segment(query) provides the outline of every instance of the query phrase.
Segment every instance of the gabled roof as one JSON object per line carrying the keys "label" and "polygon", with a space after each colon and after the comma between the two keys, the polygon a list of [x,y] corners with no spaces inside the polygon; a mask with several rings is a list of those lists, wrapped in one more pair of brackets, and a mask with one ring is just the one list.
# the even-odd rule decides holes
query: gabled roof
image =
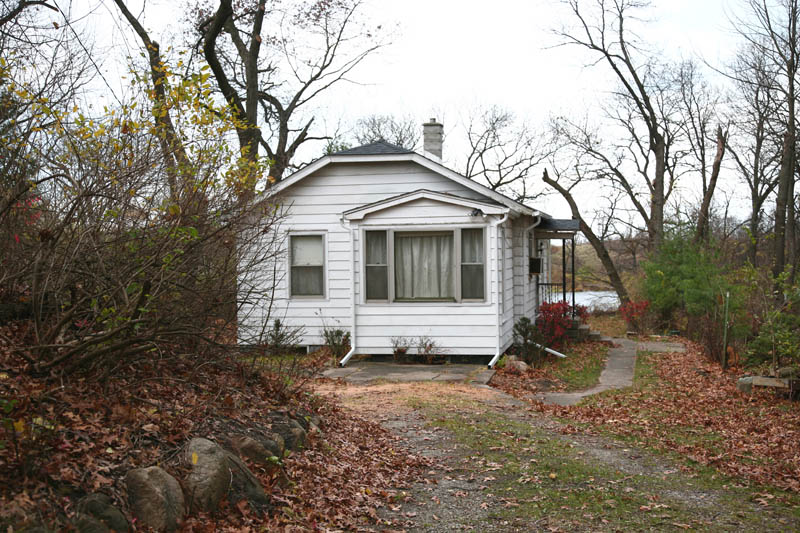
{"label": "gabled roof", "polygon": [[382,139],[375,142],[341,151],[331,154],[335,156],[344,155],[368,155],[391,154],[402,154],[413,153],[413,150],[407,149],[390,143]]}
{"label": "gabled roof", "polygon": [[[344,151],[320,158],[284,179],[264,192],[264,196],[268,197],[276,195],[329,164],[338,163],[368,163],[408,161],[416,163],[473,191],[499,203],[509,208],[513,216],[522,215],[538,216],[540,212],[516,201],[483,185],[465,177],[439,163],[417,153],[408,151],[400,152],[374,153],[348,153],[352,151]],[[395,146],[388,143],[383,142],[389,146]]]}
{"label": "gabled roof", "polygon": [[453,205],[458,205],[480,211],[485,214],[491,214],[498,215],[507,213],[510,208],[499,205],[466,198],[451,194],[432,191],[424,189],[420,189],[411,192],[398,195],[352,209],[343,213],[345,220],[361,220],[368,214],[406,203],[421,199],[429,199]]}

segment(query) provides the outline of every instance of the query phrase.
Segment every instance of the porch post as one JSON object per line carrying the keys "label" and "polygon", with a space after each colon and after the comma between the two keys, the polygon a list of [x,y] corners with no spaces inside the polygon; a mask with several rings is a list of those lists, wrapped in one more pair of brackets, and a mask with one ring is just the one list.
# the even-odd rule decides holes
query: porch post
{"label": "porch post", "polygon": [[566,293],[566,239],[562,239],[562,301],[567,302]]}
{"label": "porch post", "polygon": [[575,239],[573,234],[571,241],[571,278],[572,300],[572,318],[575,319]]}

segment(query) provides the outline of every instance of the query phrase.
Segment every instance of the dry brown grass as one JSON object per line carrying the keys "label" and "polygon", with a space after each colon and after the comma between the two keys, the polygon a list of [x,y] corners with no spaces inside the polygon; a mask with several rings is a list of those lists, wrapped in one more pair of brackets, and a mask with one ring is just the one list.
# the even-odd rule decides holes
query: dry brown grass
{"label": "dry brown grass", "polygon": [[609,337],[624,337],[628,329],[626,322],[618,313],[603,313],[601,314],[591,314],[588,319],[587,322],[593,331],[597,331]]}

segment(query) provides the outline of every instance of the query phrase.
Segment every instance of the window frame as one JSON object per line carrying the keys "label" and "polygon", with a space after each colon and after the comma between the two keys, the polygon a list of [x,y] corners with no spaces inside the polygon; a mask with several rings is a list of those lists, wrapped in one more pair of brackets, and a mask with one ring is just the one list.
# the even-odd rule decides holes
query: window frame
{"label": "window frame", "polygon": [[[361,233],[363,246],[362,261],[363,269],[363,298],[365,302],[386,302],[391,301],[393,294],[393,289],[391,282],[393,278],[393,250],[389,250],[393,243],[393,237],[390,241],[390,236],[386,230],[374,230],[366,227]],[[387,299],[371,299],[367,298],[367,268],[371,266],[376,267],[384,266],[386,270],[387,295]],[[385,264],[367,263],[367,239],[366,235],[370,232],[383,232],[386,240],[386,253]]]}
{"label": "window frame", "polygon": [[[491,263],[489,225],[485,224],[437,225],[426,226],[412,225],[407,226],[361,225],[359,233],[359,240],[360,248],[359,253],[361,265],[359,276],[361,286],[359,299],[362,304],[410,305],[490,305],[490,294],[491,290],[490,277]],[[440,234],[449,233],[453,235],[453,261],[454,297],[443,299],[397,299],[395,293],[395,236],[397,234]],[[484,294],[483,298],[477,299],[472,298],[466,299],[462,298],[461,273],[462,242],[461,229],[482,229],[484,260]],[[366,235],[367,231],[385,231],[387,238],[387,273],[388,299],[367,299],[366,252]]]}
{"label": "window frame", "polygon": [[[459,249],[457,255],[459,262],[457,266],[458,274],[458,294],[461,302],[485,302],[488,287],[487,282],[488,249],[487,244],[486,228],[482,226],[477,227],[467,227],[459,228],[457,237],[459,240],[458,245]],[[465,229],[471,230],[476,229],[482,230],[483,242],[483,259],[481,263],[464,263],[461,247],[463,247],[463,237],[461,231]],[[464,298],[462,295],[463,291],[462,276],[462,270],[464,265],[476,266],[480,264],[483,268],[483,298]]]}
{"label": "window frame", "polygon": [[[293,300],[307,300],[328,301],[328,254],[327,231],[321,230],[310,230],[308,231],[289,231],[287,235],[287,277],[286,275],[287,283],[286,287],[288,299]],[[296,295],[292,293],[292,244],[291,239],[298,236],[320,236],[322,245],[322,294],[318,295]]]}

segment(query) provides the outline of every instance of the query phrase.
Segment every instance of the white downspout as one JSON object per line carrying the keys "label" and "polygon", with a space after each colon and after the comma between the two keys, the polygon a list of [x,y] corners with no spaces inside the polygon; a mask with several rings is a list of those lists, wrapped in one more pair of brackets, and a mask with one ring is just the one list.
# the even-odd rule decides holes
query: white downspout
{"label": "white downspout", "polygon": [[[528,237],[528,233],[536,227],[541,223],[542,219],[541,215],[538,215],[534,218],[536,219],[534,223],[526,228],[524,232],[524,238],[526,243],[529,242]],[[539,299],[539,295],[537,290],[537,294],[535,296],[535,304],[538,313]],[[532,252],[529,249],[527,256],[530,257]],[[530,275],[528,274],[527,278],[530,285]],[[535,246],[535,239],[534,244]]]}
{"label": "white downspout", "polygon": [[[500,300],[503,294],[501,287],[503,276],[503,272],[501,266],[501,256],[497,256],[497,299],[496,304],[497,308],[496,317],[496,327],[497,331],[496,340],[496,353],[488,364],[488,368],[492,369],[501,356],[501,313]],[[503,216],[492,224],[492,228],[495,230],[497,246],[497,250],[502,253],[503,247],[501,244],[499,232],[500,230],[499,226],[507,221],[509,217],[508,211]]]}
{"label": "white downspout", "polygon": [[351,348],[349,351],[339,362],[340,367],[344,367],[355,353],[357,348],[356,323],[356,307],[355,278],[355,255],[353,229],[348,222],[345,226],[344,219],[344,215],[340,219],[340,225],[349,232],[349,237],[351,258],[350,267],[351,289],[351,340],[350,338]]}

